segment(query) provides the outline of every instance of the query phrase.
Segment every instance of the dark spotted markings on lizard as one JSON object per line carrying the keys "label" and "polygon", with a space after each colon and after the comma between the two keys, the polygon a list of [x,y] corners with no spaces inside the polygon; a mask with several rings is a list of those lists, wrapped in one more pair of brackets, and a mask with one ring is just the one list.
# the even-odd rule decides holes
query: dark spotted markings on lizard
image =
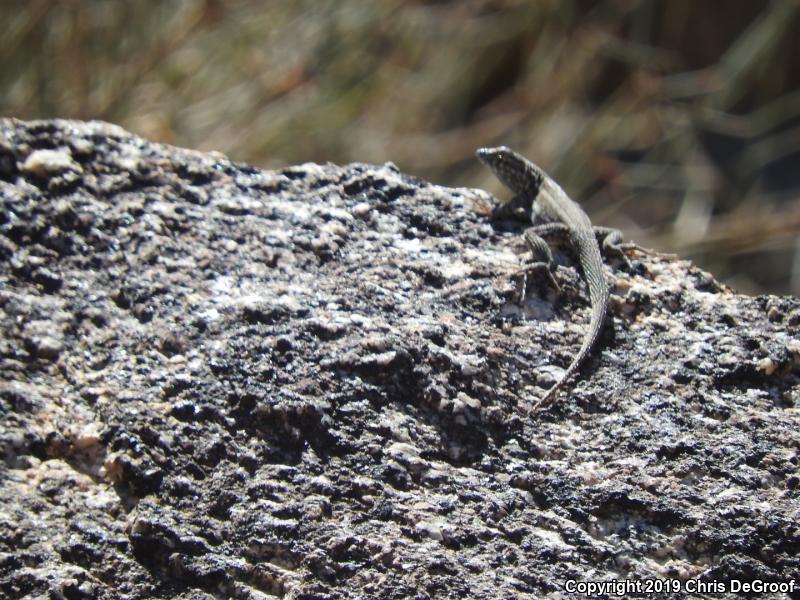
{"label": "dark spotted markings on lizard", "polygon": [[619,245],[621,234],[615,230],[604,228],[593,228],[590,219],[577,203],[572,200],[552,178],[536,165],[508,147],[503,146],[494,148],[479,148],[475,154],[494,174],[502,183],[516,194],[514,204],[534,203],[538,211],[532,214],[532,218],[546,220],[544,224],[536,225],[525,232],[525,237],[536,263],[532,266],[546,268],[554,284],[554,265],[551,252],[543,237],[558,233],[565,233],[576,251],[581,269],[588,286],[591,308],[591,317],[588,330],[581,346],[571,363],[560,378],[530,410],[534,411],[546,407],[555,400],[558,390],[578,371],[598,340],[607,312],[609,297],[609,291],[604,272],[603,263],[595,232],[603,238],[603,249],[615,252],[627,262]]}

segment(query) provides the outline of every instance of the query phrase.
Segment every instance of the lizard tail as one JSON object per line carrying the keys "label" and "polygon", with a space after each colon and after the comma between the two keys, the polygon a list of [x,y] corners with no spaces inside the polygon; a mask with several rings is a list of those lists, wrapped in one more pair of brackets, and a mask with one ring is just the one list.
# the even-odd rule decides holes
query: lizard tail
{"label": "lizard tail", "polygon": [[596,292],[592,292],[592,286],[589,286],[592,309],[592,314],[588,330],[580,349],[565,372],[559,379],[529,411],[535,412],[548,406],[554,402],[558,392],[565,383],[578,371],[589,354],[601,332],[606,315],[609,293],[604,281],[602,287],[595,287]]}

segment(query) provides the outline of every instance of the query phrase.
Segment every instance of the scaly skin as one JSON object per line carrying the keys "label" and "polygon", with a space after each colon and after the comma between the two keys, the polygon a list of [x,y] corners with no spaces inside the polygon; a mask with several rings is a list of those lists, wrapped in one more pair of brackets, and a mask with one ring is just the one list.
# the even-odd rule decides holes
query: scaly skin
{"label": "scaly skin", "polygon": [[[579,263],[588,287],[592,312],[588,330],[578,352],[562,376],[533,407],[534,411],[551,404],[564,383],[577,372],[597,342],[606,316],[609,298],[609,289],[605,279],[603,263],[599,247],[590,219],[577,203],[570,199],[557,183],[535,164],[507,147],[480,148],[476,153],[478,157],[495,175],[505,185],[520,197],[529,198],[538,206],[540,215],[562,224],[566,228],[568,236],[578,255]],[[534,227],[528,235],[532,250],[539,251],[544,247],[549,262],[551,258],[545,244],[535,233]]]}

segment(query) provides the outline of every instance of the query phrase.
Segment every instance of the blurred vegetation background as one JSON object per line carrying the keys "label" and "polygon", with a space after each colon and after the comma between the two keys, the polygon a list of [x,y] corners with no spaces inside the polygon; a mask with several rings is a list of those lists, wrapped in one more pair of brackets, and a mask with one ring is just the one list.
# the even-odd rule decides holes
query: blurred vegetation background
{"label": "blurred vegetation background", "polygon": [[477,146],[508,144],[545,167],[598,223],[618,227],[640,244],[692,259],[741,291],[800,294],[800,5],[798,0],[699,2],[691,0],[416,0],[361,1],[141,0],[0,0],[0,114],[26,119],[59,117],[109,120],[150,139],[186,147],[224,152],[233,159],[268,168],[308,161],[395,163],[404,171],[446,185],[484,187],[504,198],[508,196],[472,156]]}

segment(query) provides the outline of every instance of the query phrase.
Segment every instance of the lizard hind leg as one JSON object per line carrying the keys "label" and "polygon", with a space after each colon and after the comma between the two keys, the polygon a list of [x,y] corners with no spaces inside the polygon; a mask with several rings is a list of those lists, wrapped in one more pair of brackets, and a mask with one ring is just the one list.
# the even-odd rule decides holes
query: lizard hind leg
{"label": "lizard hind leg", "polygon": [[[554,236],[565,236],[569,234],[569,228],[561,222],[548,222],[531,227],[524,232],[524,238],[531,252],[533,263],[528,265],[526,271],[530,272],[535,271],[544,272],[553,286],[557,293],[561,294],[561,287],[555,277],[555,272],[556,268],[551,249],[544,238]],[[526,295],[523,293],[522,298]]]}
{"label": "lizard hind leg", "polygon": [[635,250],[646,253],[648,252],[646,249],[634,243],[629,242],[625,243],[622,242],[622,234],[619,230],[607,227],[594,226],[593,229],[597,240],[605,255],[612,256],[622,262],[629,271],[632,267],[630,261],[626,254],[625,250]]}
{"label": "lizard hind leg", "polygon": [[[555,277],[555,263],[553,259],[552,253],[546,241],[532,229],[528,229],[524,234],[525,239],[531,251],[532,257],[534,262],[526,266],[525,273],[530,272],[537,271],[545,273],[557,293],[561,294],[561,288]],[[522,299],[526,296],[523,288]]]}

